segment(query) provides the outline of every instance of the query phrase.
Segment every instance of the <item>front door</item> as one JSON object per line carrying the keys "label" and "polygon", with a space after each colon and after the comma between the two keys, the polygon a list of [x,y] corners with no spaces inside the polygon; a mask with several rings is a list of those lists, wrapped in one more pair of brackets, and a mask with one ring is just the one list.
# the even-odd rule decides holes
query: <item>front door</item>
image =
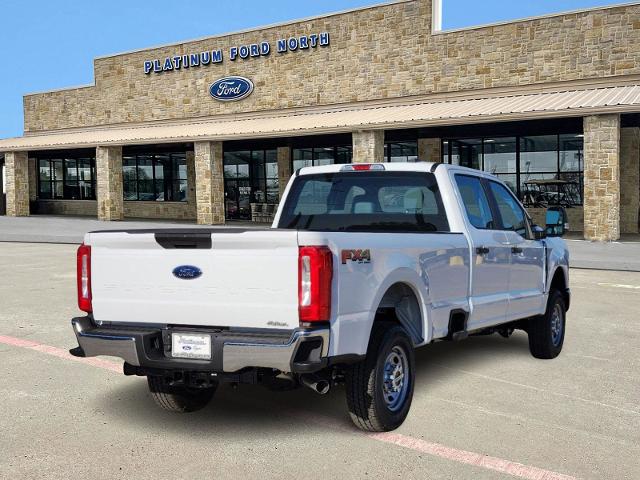
{"label": "front door", "polygon": [[498,223],[493,214],[487,193],[480,178],[474,176],[462,174],[455,174],[455,179],[466,214],[472,243],[472,271],[470,301],[471,305],[471,312],[467,326],[468,330],[504,323],[508,304],[508,290],[511,249],[507,244],[507,238],[504,232],[498,229]]}
{"label": "front door", "polygon": [[489,181],[490,191],[500,216],[500,223],[506,237],[510,252],[511,260],[509,287],[509,305],[507,311],[507,321],[519,319],[539,314],[544,310],[545,268],[545,249],[542,242],[533,239],[530,226],[524,210],[511,192],[503,185],[496,182]]}

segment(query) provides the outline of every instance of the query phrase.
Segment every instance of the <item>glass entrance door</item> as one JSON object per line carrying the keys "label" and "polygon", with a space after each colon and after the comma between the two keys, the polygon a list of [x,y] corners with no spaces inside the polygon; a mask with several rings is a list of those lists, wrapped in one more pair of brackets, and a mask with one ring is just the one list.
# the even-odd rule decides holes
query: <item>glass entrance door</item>
{"label": "glass entrance door", "polygon": [[251,203],[270,204],[277,204],[279,200],[279,193],[277,159],[276,150],[238,150],[238,151],[224,151],[225,214],[227,219],[251,220]]}

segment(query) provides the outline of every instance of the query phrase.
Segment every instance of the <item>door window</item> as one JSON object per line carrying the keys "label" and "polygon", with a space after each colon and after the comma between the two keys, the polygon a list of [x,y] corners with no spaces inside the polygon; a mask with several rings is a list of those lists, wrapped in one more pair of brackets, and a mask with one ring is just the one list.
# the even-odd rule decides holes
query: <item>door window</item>
{"label": "door window", "polygon": [[494,197],[501,217],[502,227],[505,230],[514,231],[523,237],[527,237],[527,225],[526,216],[523,210],[510,192],[501,184],[492,181],[489,182],[492,193]]}
{"label": "door window", "polygon": [[495,224],[487,197],[481,182],[481,178],[465,175],[455,175],[455,180],[461,195],[465,208],[469,222],[477,229],[495,229]]}

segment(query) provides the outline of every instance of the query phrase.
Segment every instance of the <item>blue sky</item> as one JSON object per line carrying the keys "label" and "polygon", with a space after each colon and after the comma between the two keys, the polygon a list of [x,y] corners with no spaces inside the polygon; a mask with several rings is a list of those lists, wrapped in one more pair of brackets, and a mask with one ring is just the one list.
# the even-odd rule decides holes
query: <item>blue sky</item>
{"label": "blue sky", "polygon": [[[324,0],[317,2],[294,0],[233,0],[229,2],[213,0],[98,0],[88,1],[66,0],[2,0],[0,7],[0,56],[3,60],[0,72],[0,138],[21,135],[23,131],[22,96],[26,93],[93,83],[93,57],[169,43],[335,11],[378,3],[374,0]],[[618,0],[444,0],[443,12],[444,28],[454,28],[567,10],[619,3]]]}

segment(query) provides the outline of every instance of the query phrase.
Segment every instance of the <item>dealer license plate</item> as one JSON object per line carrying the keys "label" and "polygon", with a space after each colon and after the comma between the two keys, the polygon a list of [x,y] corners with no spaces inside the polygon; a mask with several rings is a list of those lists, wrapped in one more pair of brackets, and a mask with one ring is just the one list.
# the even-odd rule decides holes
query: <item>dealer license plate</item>
{"label": "dealer license plate", "polygon": [[178,333],[172,333],[172,356],[175,358],[198,359],[203,360],[211,360],[211,335]]}

